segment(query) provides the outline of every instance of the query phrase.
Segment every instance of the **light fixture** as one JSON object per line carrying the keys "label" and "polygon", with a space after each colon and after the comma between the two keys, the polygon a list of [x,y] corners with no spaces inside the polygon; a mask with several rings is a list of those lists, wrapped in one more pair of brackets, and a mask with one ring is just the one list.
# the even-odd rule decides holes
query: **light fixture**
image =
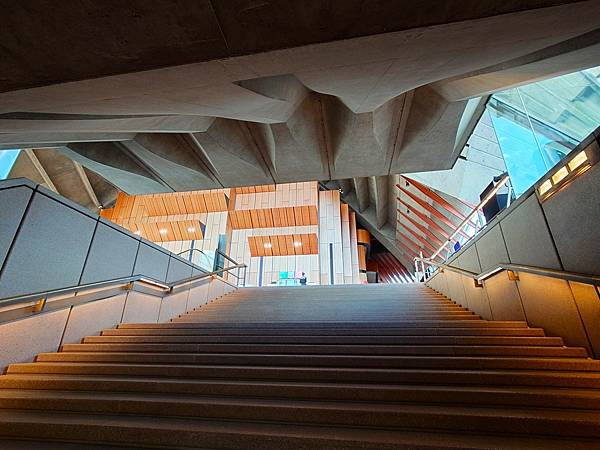
{"label": "light fixture", "polygon": [[134,233],[134,234],[139,236],[141,235],[141,231],[140,230],[136,230]]}
{"label": "light fixture", "polygon": [[564,166],[561,168],[551,176],[553,184],[557,184],[566,177],[568,176],[569,172],[566,166]]}
{"label": "light fixture", "polygon": [[163,228],[161,229],[159,229],[159,233],[162,235],[167,234],[168,230]]}
{"label": "light fixture", "polygon": [[568,164],[570,171],[573,171],[579,167],[583,164],[588,161],[587,155],[586,155],[585,151],[582,151],[576,155]]}
{"label": "light fixture", "polygon": [[555,193],[562,189],[572,182],[575,178],[582,174],[591,167],[598,161],[598,154],[589,147],[586,150],[580,151],[574,156],[564,165],[555,170],[552,175],[538,186],[538,192],[541,201],[545,201]]}
{"label": "light fixture", "polygon": [[549,179],[540,185],[539,189],[539,193],[540,195],[544,195],[547,192],[552,188],[552,181]]}
{"label": "light fixture", "polygon": [[194,233],[196,230],[196,228],[194,227],[191,227],[187,228],[187,231],[190,233]]}
{"label": "light fixture", "polygon": [[295,241],[294,243],[294,247],[298,247],[302,246],[302,242]]}
{"label": "light fixture", "polygon": [[272,244],[270,243],[265,243],[264,246],[264,248],[272,248]]}

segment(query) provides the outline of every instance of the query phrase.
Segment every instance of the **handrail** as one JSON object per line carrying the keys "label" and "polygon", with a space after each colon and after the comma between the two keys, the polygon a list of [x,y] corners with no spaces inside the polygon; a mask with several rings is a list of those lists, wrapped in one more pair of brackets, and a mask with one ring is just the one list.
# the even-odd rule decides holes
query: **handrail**
{"label": "handrail", "polygon": [[[227,260],[233,263],[234,265],[227,268],[227,270],[231,269],[240,268],[244,268],[243,276],[240,276],[239,271],[237,275],[231,273],[237,280],[238,286],[241,278],[245,284],[246,272],[247,266],[243,264],[241,265],[229,256],[218,249],[215,249],[215,258],[218,254],[223,257]],[[202,250],[194,248],[191,248],[180,252],[177,255],[179,256],[185,253],[189,252],[191,253],[196,252],[200,253],[210,259],[210,255],[206,253]]]}
{"label": "handrail", "polygon": [[495,195],[509,180],[508,174],[504,173],[501,178],[496,185],[476,207],[465,218],[456,228],[452,234],[448,238],[431,256],[430,259],[432,260],[440,254],[441,252],[447,245],[452,243],[452,241],[460,231],[464,227],[472,221],[473,217],[475,217],[479,212]]}
{"label": "handrail", "polygon": [[559,270],[526,265],[507,263],[500,263],[478,274],[455,267],[447,264],[434,262],[427,259],[417,257],[415,259],[424,263],[441,268],[445,269],[470,277],[479,282],[485,280],[501,270],[508,270],[514,272],[523,272],[560,279],[588,284],[596,286],[600,286],[600,276],[596,276],[587,274]]}
{"label": "handrail", "polygon": [[235,264],[239,264],[229,256],[224,253],[221,251],[217,249],[215,252],[215,254],[218,254],[222,256],[229,261],[234,263]]}
{"label": "handrail", "polygon": [[121,277],[108,280],[61,288],[5,298],[0,300],[0,307],[35,301],[41,302],[41,310],[48,298],[92,289],[117,286],[130,286],[137,281],[155,286],[164,290],[166,295],[172,292],[177,286],[190,283],[194,281],[214,276],[226,271],[243,268],[247,268],[245,264],[236,264],[236,265],[210,272],[197,274],[171,283],[164,283],[153,278],[143,275],[137,275],[126,277]]}
{"label": "handrail", "polygon": [[188,249],[187,249],[178,253],[177,252],[177,256],[180,256],[188,252],[198,252],[206,256],[210,256],[202,250],[195,248],[190,248]]}

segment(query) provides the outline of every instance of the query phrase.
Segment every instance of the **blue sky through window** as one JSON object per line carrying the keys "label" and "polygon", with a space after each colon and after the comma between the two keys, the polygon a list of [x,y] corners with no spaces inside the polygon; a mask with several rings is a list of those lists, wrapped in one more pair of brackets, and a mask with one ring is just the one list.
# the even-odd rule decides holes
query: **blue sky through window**
{"label": "blue sky through window", "polygon": [[18,156],[20,150],[0,150],[0,179],[5,179],[10,171],[15,161]]}

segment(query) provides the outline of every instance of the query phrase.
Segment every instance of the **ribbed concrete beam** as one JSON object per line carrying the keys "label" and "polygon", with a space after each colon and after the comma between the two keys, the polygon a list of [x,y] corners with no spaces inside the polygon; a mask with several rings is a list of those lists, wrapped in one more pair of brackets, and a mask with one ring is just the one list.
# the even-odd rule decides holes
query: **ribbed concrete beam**
{"label": "ribbed concrete beam", "polygon": [[163,192],[171,192],[172,190],[168,185],[145,166],[142,162],[137,159],[118,143],[99,142],[82,144],[72,143],[65,147],[60,148],[61,153],[97,173],[118,188],[130,194],[139,194]]}
{"label": "ribbed concrete beam", "polygon": [[85,190],[93,204],[94,204],[96,208],[101,209],[102,205],[99,200],[90,182],[88,177],[80,163],[73,161],[74,166],[77,173],[83,185]]}
{"label": "ribbed concrete beam", "polygon": [[356,211],[361,213],[365,211],[369,207],[370,203],[369,186],[368,178],[364,177],[362,178],[353,178],[353,190],[355,194],[357,202],[357,206]]}
{"label": "ribbed concrete beam", "polygon": [[388,221],[388,211],[389,189],[388,176],[380,176],[376,177],[368,177],[369,193],[371,200],[371,204],[375,206],[376,224],[377,228],[382,228]]}
{"label": "ribbed concrete beam", "polygon": [[32,149],[24,149],[26,154],[48,188],[57,193],[59,192],[55,185],[40,161]]}
{"label": "ribbed concrete beam", "polygon": [[160,179],[174,191],[183,191],[209,189],[221,187],[204,165],[200,156],[196,153],[196,149],[185,139],[185,135],[171,134],[138,134],[134,140],[122,142],[122,145],[147,167],[151,168]]}

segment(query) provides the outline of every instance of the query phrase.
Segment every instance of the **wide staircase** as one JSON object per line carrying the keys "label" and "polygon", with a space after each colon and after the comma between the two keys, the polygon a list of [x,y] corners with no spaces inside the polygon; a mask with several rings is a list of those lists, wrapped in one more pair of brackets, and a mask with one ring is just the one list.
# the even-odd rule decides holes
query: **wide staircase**
{"label": "wide staircase", "polygon": [[266,449],[424,449],[455,448],[600,449],[600,362],[589,358],[584,348],[566,347],[560,337],[547,337],[542,329],[529,327],[523,322],[487,321],[421,284],[241,289],[165,324],[125,324],[84,339],[81,344],[64,345],[59,353],[40,354],[34,363],[12,364],[0,379],[0,449],[141,448]]}

